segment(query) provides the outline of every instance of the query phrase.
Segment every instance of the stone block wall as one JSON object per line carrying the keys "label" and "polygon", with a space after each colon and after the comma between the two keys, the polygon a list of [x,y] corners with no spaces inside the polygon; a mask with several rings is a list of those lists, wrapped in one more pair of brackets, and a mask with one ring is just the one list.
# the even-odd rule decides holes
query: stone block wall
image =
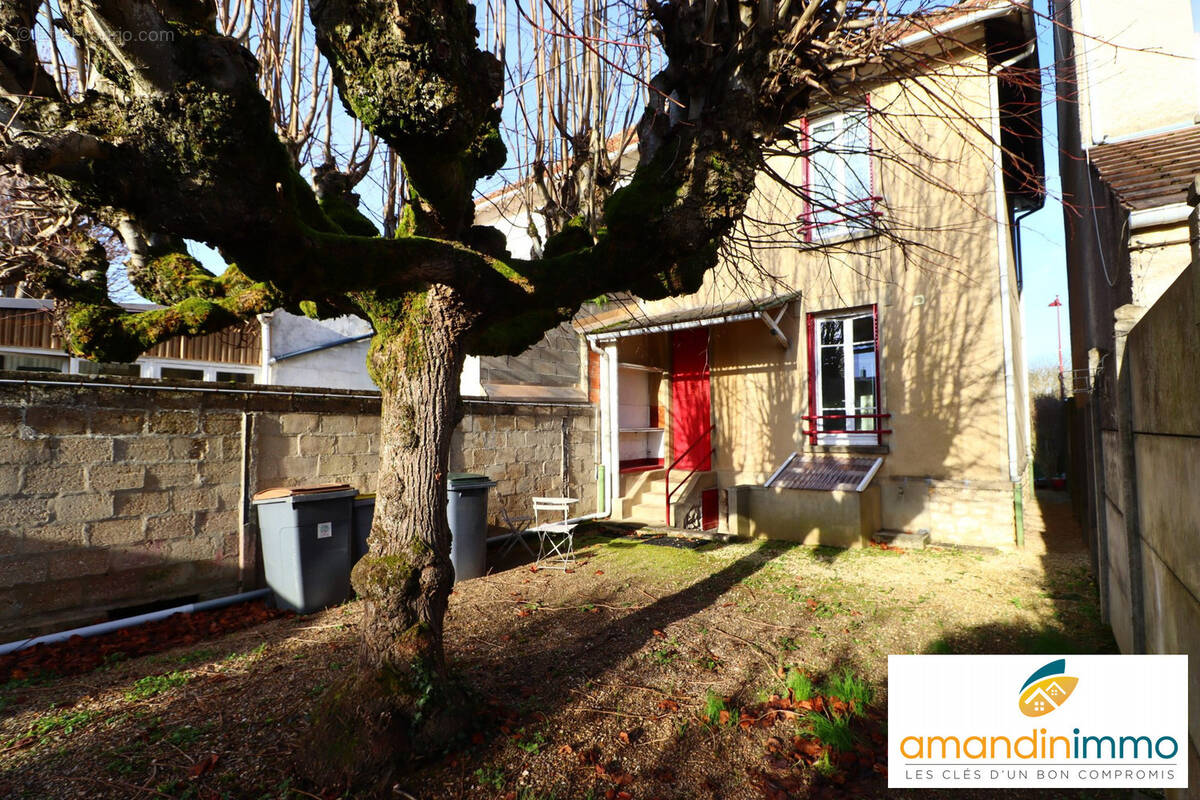
{"label": "stone block wall", "polygon": [[580,499],[572,514],[578,516],[595,512],[598,506],[596,465],[598,461],[595,440],[597,425],[595,408],[589,405],[537,405],[466,402],[465,416],[452,441],[450,470],[483,474],[497,481],[489,508],[490,523],[501,525],[500,505],[506,506],[511,514],[532,515],[531,498],[535,496],[568,496]]}
{"label": "stone block wall", "polygon": [[[48,376],[26,382],[12,372],[0,377],[0,641],[100,621],[152,604],[218,596],[256,586],[257,537],[248,497],[263,488],[337,482],[374,492],[379,459],[379,399],[374,393],[292,391],[281,387],[214,391],[213,385],[131,386],[121,381]],[[580,514],[596,509],[593,439],[594,413],[590,406],[529,406],[469,403],[452,452],[453,469],[484,473],[497,479],[491,516],[498,517],[498,496],[515,508],[534,494],[581,496]]]}
{"label": "stone block wall", "polygon": [[480,358],[480,381],[485,384],[522,384],[538,386],[576,386],[582,381],[580,346],[580,338],[568,322],[547,332],[539,342],[519,356],[489,356]]}

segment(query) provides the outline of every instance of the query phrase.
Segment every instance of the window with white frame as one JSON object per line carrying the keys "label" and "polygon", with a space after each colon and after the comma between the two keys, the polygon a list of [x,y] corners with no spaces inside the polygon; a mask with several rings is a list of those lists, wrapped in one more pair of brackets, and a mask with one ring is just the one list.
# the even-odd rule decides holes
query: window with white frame
{"label": "window with white frame", "polygon": [[809,344],[809,389],[810,411],[808,416],[810,441],[815,444],[882,445],[881,434],[885,432],[880,423],[889,416],[881,412],[879,376],[879,351],[876,307],[822,314],[810,314],[808,318]]}
{"label": "window with white frame", "polygon": [[10,353],[0,353],[0,370],[28,372],[63,373],[68,371],[68,360],[65,356],[46,355],[31,353],[8,352]]}
{"label": "window with white frame", "polygon": [[805,187],[807,205],[802,232],[806,241],[817,242],[840,238],[871,230],[877,214],[871,151],[870,117],[867,108],[826,115],[811,121],[807,125],[807,153]]}

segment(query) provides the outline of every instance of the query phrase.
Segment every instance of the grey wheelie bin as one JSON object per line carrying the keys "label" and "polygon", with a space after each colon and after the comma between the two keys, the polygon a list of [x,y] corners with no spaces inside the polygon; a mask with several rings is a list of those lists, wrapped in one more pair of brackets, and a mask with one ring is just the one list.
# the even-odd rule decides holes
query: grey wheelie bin
{"label": "grey wheelie bin", "polygon": [[482,576],[486,571],[487,531],[487,507],[489,490],[497,484],[483,475],[464,473],[451,473],[448,480],[448,503],[447,512],[452,538],[450,555],[455,571],[455,581]]}
{"label": "grey wheelie bin", "polygon": [[258,516],[266,583],[274,591],[277,606],[301,613],[310,613],[344,601],[349,595],[352,503],[357,491],[346,484],[265,490],[253,496]]}
{"label": "grey wheelie bin", "polygon": [[351,569],[368,551],[367,540],[370,532],[374,516],[375,494],[358,494],[353,501],[353,536],[351,550]]}

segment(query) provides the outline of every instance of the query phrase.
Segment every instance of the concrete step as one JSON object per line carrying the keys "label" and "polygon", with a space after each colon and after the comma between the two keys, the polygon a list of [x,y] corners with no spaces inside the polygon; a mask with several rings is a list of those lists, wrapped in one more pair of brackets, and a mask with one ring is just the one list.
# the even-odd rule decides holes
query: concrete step
{"label": "concrete step", "polygon": [[627,518],[641,522],[657,524],[664,524],[665,509],[661,498],[659,502],[643,502],[635,505],[631,508]]}
{"label": "concrete step", "polygon": [[911,532],[892,530],[881,530],[872,535],[872,541],[876,543],[904,549],[922,549],[930,543],[930,535],[927,531],[919,532]]}

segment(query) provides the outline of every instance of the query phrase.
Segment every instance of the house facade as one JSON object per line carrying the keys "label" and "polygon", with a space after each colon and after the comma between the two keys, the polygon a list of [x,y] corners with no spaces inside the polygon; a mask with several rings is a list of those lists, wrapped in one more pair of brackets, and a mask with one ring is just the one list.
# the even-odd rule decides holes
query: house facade
{"label": "house facade", "polygon": [[[724,259],[695,295],[650,303],[631,301],[576,320],[587,342],[602,422],[602,450],[611,512],[615,518],[843,546],[906,534],[939,542],[1007,547],[1022,541],[1023,502],[1031,493],[1029,405],[1021,320],[1021,269],[1014,237],[1020,214],[1042,205],[1036,48],[1028,8],[1005,3],[971,6],[905,38],[905,46],[929,54],[928,68],[874,78],[861,103],[832,103],[802,122],[798,147],[771,154],[765,171],[748,208],[740,251]],[[931,111],[930,95],[947,99],[975,124]]]}

